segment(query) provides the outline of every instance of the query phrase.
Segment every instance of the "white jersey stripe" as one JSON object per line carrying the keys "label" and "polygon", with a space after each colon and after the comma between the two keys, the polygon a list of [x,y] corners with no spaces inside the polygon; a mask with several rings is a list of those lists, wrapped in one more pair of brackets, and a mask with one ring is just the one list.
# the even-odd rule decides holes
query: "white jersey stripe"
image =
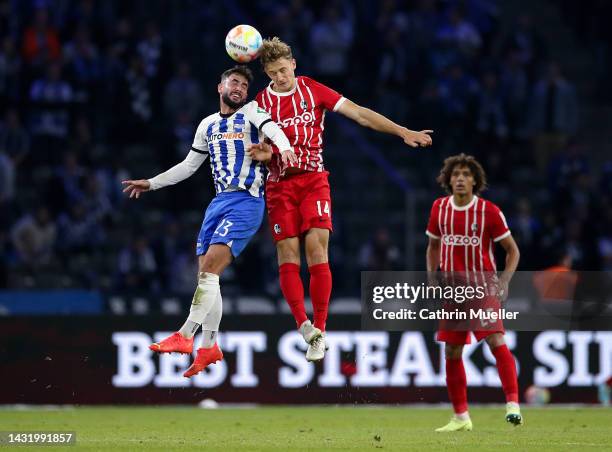
{"label": "white jersey stripe", "polygon": [[[322,149],[323,142],[323,138],[324,124],[326,111],[324,110],[322,114],[321,127],[321,132],[319,135],[319,145]],[[323,160],[322,153],[323,152],[319,153],[318,167],[317,171],[321,172],[323,171]]]}
{"label": "white jersey stripe", "polygon": [[[454,270],[454,241],[451,242],[450,251],[450,256],[451,254],[450,263],[450,271],[453,272]],[[450,235],[454,237],[454,215],[455,211],[454,207],[451,207],[450,229]],[[449,201],[449,205],[451,204]]]}
{"label": "white jersey stripe", "polygon": [[[291,143],[295,146],[297,144],[298,136],[298,128],[297,124],[294,124],[294,129],[295,133],[293,143]],[[295,101],[295,97],[293,96],[291,96],[291,100],[295,116],[298,116],[298,112]]]}
{"label": "white jersey stripe", "polygon": [[266,89],[266,94],[268,101],[268,110],[273,120],[278,123],[279,122],[278,118],[274,119],[273,115],[272,117],[272,112],[273,102],[269,94]]}
{"label": "white jersey stripe", "polygon": [[[476,259],[475,254],[476,248],[477,247],[473,246],[471,247],[472,253],[472,270],[473,274],[476,275],[475,270],[476,272],[476,265],[475,261]],[[477,219],[477,208],[479,200],[477,200],[474,204],[473,213],[473,217],[472,224],[478,224]],[[476,231],[472,230],[471,236],[475,236],[477,233],[477,229]],[[477,279],[479,279],[475,276],[476,281],[476,283],[478,283]]]}
{"label": "white jersey stripe", "polygon": [[[449,196],[446,200],[444,218],[443,223],[446,227],[447,223],[448,216],[448,212],[450,205],[450,198]],[[449,265],[449,246],[445,246],[445,256],[444,260],[445,264],[444,267],[444,271],[448,271]],[[445,231],[446,235],[449,231]]]}
{"label": "white jersey stripe", "polygon": [[485,200],[482,200],[482,208],[481,212],[482,216],[481,229],[479,249],[480,261],[480,270],[483,282],[486,288],[486,279],[484,274],[484,270],[483,257],[484,252],[482,244],[483,244],[483,237],[486,224],[486,220],[485,209],[486,204]]}
{"label": "white jersey stripe", "polygon": [[[321,148],[321,152],[319,152],[319,160],[317,163],[317,171],[319,172],[323,171],[323,154],[322,150],[323,142],[323,132],[325,129],[325,111],[324,109],[321,115],[321,133],[319,133],[319,142],[318,146]],[[311,101],[314,108],[314,99],[312,96],[312,92],[309,87],[304,84],[304,86],[308,92]],[[311,128],[312,134],[308,140],[308,147],[310,147],[310,141],[314,135],[314,129]],[[313,108],[312,112],[314,117],[314,121],[316,122],[317,116],[316,110]],[[304,80],[301,81],[304,83]]]}
{"label": "white jersey stripe", "polygon": [[[440,239],[444,235],[444,231],[442,231],[442,205],[445,201],[443,199],[438,206],[438,231],[440,231]],[[439,264],[441,269],[444,269],[444,258],[442,254],[443,249],[444,251],[444,246],[440,246],[440,255],[438,258]]]}
{"label": "white jersey stripe", "polygon": [[[315,105],[313,96],[311,91],[309,87],[305,85],[305,83],[303,79],[301,81],[302,84],[306,89],[308,93],[311,103],[312,107],[313,119],[313,123],[316,123],[316,110],[314,107]],[[310,135],[308,139],[307,146],[309,149],[311,146],[311,141],[314,134],[314,128],[310,126]],[[322,162],[322,155],[318,156]]]}
{"label": "white jersey stripe", "polygon": [[[294,130],[295,134],[294,137],[293,146],[297,145],[298,137],[298,128],[297,124],[294,124]],[[296,96],[292,95],[291,100],[295,116],[298,116],[298,112],[295,101],[295,97]],[[298,161],[301,162],[303,152],[301,148],[299,150]],[[279,100],[279,106],[280,104],[280,98]],[[294,164],[290,164],[291,167]]]}
{"label": "white jersey stripe", "polygon": [[[304,134],[303,140],[302,147],[306,147],[307,158],[307,162],[310,162],[311,155],[310,154],[310,150],[305,146],[307,141],[307,135],[306,122],[304,122],[302,126],[303,130],[303,136]],[[305,102],[307,106],[307,104],[300,88],[300,83],[296,81],[296,90],[301,100],[300,105]],[[307,112],[307,107],[303,110]],[[303,84],[303,79],[302,82]]]}
{"label": "white jersey stripe", "polygon": [[[300,104],[304,103],[308,105],[304,97],[299,83],[296,83],[297,91],[299,95],[301,100]],[[305,146],[307,142],[307,135],[306,123],[304,123],[302,127],[303,127],[303,136],[304,134],[302,145]],[[305,110],[309,109],[308,108],[307,106]]]}
{"label": "white jersey stripe", "polygon": [[[464,234],[467,238],[470,234],[469,233],[468,225],[469,221],[469,208],[465,213],[465,232]],[[464,268],[467,270],[469,269],[468,252],[468,246],[464,246],[464,253],[465,257]],[[467,281],[468,286],[469,284],[469,272],[470,271],[466,271]]]}

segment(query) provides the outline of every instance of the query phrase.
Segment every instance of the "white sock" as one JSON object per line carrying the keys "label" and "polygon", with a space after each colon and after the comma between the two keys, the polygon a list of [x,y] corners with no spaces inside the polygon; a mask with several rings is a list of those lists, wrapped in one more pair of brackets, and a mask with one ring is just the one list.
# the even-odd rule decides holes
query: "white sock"
{"label": "white sock", "polygon": [[210,348],[214,346],[217,340],[218,331],[203,330],[202,341],[202,348]]}
{"label": "white sock", "polygon": [[507,402],[506,405],[506,409],[517,408],[517,409],[520,408],[518,403],[514,402]]}
{"label": "white sock", "polygon": [[466,412],[455,414],[456,419],[463,421],[471,420],[470,419],[469,413],[467,410]]}
{"label": "white sock", "polygon": [[182,336],[188,339],[191,339],[195,334],[201,325],[188,319],[183,325],[180,329],[179,332]]}
{"label": "white sock", "polygon": [[202,348],[211,348],[216,342],[220,323],[223,311],[222,302],[222,297],[219,289],[215,302],[204,320],[202,327],[203,331]]}
{"label": "white sock", "polygon": [[188,320],[189,320],[198,324],[202,324],[206,316],[213,306],[216,301],[219,290],[219,276],[215,274],[206,272],[201,272],[198,276],[198,285],[194,294]]}

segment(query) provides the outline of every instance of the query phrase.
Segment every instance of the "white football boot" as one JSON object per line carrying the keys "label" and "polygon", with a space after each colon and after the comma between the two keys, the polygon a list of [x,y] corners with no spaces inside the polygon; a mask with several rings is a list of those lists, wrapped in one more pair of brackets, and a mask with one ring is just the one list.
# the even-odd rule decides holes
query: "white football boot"
{"label": "white football boot", "polygon": [[324,358],[325,352],[328,348],[326,344],[326,339],[324,331],[320,336],[312,340],[308,347],[306,354],[306,360],[312,362],[316,362],[320,361]]}
{"label": "white football boot", "polygon": [[322,333],[321,330],[313,326],[310,320],[305,320],[300,326],[298,330],[303,337],[306,343],[309,344],[316,338],[321,337]]}

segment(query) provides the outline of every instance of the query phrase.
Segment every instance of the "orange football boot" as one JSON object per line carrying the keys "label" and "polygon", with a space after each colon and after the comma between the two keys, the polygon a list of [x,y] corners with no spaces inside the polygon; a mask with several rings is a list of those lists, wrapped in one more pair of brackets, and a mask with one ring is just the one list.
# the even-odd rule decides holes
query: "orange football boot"
{"label": "orange football boot", "polygon": [[167,353],[176,352],[184,354],[191,354],[193,350],[193,338],[188,339],[183,336],[178,332],[176,332],[159,342],[151,344],[148,349],[158,353]]}
{"label": "orange football boot", "polygon": [[204,370],[207,366],[223,359],[223,354],[216,342],[212,347],[208,348],[199,348],[195,359],[191,366],[184,372],[184,377],[188,378],[193,376]]}

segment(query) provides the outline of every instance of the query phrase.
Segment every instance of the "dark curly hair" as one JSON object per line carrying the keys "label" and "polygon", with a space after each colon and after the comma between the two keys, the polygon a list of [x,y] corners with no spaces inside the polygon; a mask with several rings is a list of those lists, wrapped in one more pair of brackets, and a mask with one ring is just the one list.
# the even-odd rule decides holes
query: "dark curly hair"
{"label": "dark curly hair", "polygon": [[251,70],[247,66],[243,65],[237,65],[225,71],[221,75],[221,80],[222,82],[231,75],[236,73],[241,75],[246,78],[250,85],[253,80],[253,74]]}
{"label": "dark curly hair", "polygon": [[487,188],[487,181],[486,174],[481,164],[472,156],[462,153],[457,155],[451,156],[445,159],[443,166],[436,180],[449,194],[452,194],[452,188],[450,184],[451,174],[456,167],[468,167],[473,175],[475,183],[473,191],[478,195]]}

